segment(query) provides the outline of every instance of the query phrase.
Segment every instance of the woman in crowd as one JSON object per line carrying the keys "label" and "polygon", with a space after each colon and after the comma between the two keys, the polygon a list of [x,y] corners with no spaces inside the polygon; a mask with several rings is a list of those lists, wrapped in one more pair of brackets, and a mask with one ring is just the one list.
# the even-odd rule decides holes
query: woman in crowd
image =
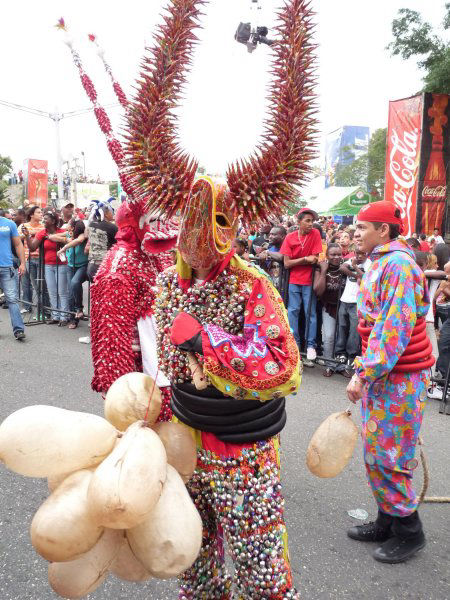
{"label": "woman in crowd", "polygon": [[57,324],[60,326],[66,326],[69,320],[69,293],[70,271],[65,257],[57,255],[58,243],[61,234],[66,233],[57,227],[58,218],[53,212],[47,212],[44,216],[44,228],[35,235],[33,240],[26,226],[23,227],[23,233],[30,252],[37,250],[43,243],[44,253],[44,266],[45,279],[50,298],[50,303],[52,310],[52,317],[47,324]]}
{"label": "woman in crowd", "polygon": [[450,249],[448,245],[444,243],[436,243],[434,249],[434,254],[436,255],[438,264],[438,269],[443,271],[445,264],[449,261],[450,257]]}
{"label": "woman in crowd", "polygon": [[[37,249],[31,253],[26,242],[24,245],[26,260],[26,273],[22,279],[23,293],[23,300],[29,304],[25,304],[25,308],[27,312],[32,312],[33,292],[33,288],[37,291],[37,285],[39,262],[39,250]],[[42,209],[38,206],[31,206],[27,212],[27,223],[19,226],[18,230],[22,241],[26,240],[23,231],[24,226],[28,231],[32,240],[38,232],[44,229],[42,221],[43,214]]]}
{"label": "woman in crowd", "polygon": [[[339,270],[342,263],[342,250],[339,244],[335,243],[330,243],[327,249],[327,260],[322,261],[319,265],[320,269],[315,271],[314,277],[313,288],[315,293],[322,303],[322,330],[323,352],[324,358],[332,358],[335,339],[337,308],[339,299],[342,292],[345,280],[344,276]],[[324,376],[329,377],[333,374],[333,369],[328,366],[323,373]]]}
{"label": "woman in crowd", "polygon": [[85,225],[83,221],[74,218],[69,222],[68,229],[68,234],[69,240],[58,252],[58,256],[65,252],[71,273],[71,277],[69,289],[70,295],[70,311],[76,314],[71,319],[69,325],[69,329],[75,329],[78,325],[79,321],[83,316],[83,283],[88,279],[87,275],[88,257],[85,251],[87,240],[85,236]]}
{"label": "woman in crowd", "polygon": [[[438,318],[442,324],[447,320],[450,314],[450,283],[449,279],[441,281],[441,282],[435,293],[436,313]],[[450,279],[450,264],[448,261],[444,266],[444,272]],[[438,258],[438,264],[439,262],[439,256]]]}
{"label": "woman in crowd", "polygon": [[[444,275],[444,272],[437,269],[437,258],[434,254],[421,252],[416,254],[416,261],[422,269],[426,275],[428,284],[430,301],[430,307],[426,316],[426,329],[428,337],[432,345],[433,351],[433,355],[437,361],[439,355],[437,339],[435,327],[435,304],[434,299],[440,284],[440,280],[435,278]],[[434,377],[435,371],[435,365],[432,366],[432,374]]]}

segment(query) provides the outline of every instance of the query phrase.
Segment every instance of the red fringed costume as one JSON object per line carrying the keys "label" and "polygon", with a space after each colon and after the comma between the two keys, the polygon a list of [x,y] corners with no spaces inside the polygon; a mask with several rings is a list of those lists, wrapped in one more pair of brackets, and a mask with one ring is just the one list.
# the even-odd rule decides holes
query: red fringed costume
{"label": "red fringed costume", "polygon": [[[174,223],[168,219],[160,220],[157,216],[148,212],[146,201],[134,198],[135,187],[127,174],[128,165],[122,145],[113,132],[111,122],[104,108],[99,104],[97,92],[91,80],[85,71],[79,55],[74,48],[72,40],[68,38],[66,42],[70,49],[83,86],[94,108],[94,112],[101,130],[106,136],[108,149],[117,166],[123,189],[128,193],[128,201],[120,206],[116,215],[116,222],[119,229],[116,237],[117,243],[108,253],[98,271],[91,289],[91,345],[94,369],[93,389],[104,394],[118,377],[131,372],[142,370],[155,378],[163,394],[163,408],[159,420],[165,420],[171,417],[169,402],[169,382],[158,369],[156,358],[156,333],[152,316],[152,307],[155,297],[155,282],[158,274],[173,263],[169,250],[175,246],[178,232]],[[129,104],[124,92],[114,77],[111,69],[100,51],[101,58],[112,83],[114,91],[121,105],[127,110]],[[56,27],[67,31],[65,21],[61,18]],[[95,36],[90,34],[89,39],[95,43]]]}

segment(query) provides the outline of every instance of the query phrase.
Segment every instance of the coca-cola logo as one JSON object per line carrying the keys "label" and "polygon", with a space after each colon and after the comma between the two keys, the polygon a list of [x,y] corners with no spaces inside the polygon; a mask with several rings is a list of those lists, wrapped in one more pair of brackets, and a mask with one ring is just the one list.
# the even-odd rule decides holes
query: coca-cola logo
{"label": "coca-cola logo", "polygon": [[46,170],[43,168],[38,169],[34,167],[31,168],[31,173],[44,174],[46,174]]}
{"label": "coca-cola logo", "polygon": [[447,186],[445,185],[434,186],[424,186],[422,193],[422,198],[436,198],[445,200],[447,193]]}
{"label": "coca-cola logo", "polygon": [[392,146],[389,158],[389,170],[394,182],[394,187],[393,200],[395,204],[400,211],[402,219],[406,219],[408,223],[408,230],[411,229],[410,216],[410,210],[412,203],[412,199],[413,189],[416,182],[417,176],[419,148],[419,132],[417,128],[412,131],[404,131],[402,141],[394,128],[390,139]]}

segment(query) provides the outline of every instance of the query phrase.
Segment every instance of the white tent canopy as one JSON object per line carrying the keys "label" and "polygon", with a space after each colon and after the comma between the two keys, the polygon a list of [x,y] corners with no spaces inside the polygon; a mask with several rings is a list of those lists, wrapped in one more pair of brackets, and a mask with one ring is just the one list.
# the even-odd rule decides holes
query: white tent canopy
{"label": "white tent canopy", "polygon": [[345,198],[355,193],[360,190],[360,186],[340,187],[333,186],[328,188],[323,189],[320,193],[315,196],[311,196],[308,200],[308,205],[318,213],[324,213],[330,211],[330,209],[338,204]]}

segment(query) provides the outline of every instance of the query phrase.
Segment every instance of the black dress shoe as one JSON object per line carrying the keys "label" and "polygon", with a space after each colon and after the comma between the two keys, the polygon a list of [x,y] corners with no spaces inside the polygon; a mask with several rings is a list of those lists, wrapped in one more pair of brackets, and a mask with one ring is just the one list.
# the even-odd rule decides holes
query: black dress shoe
{"label": "black dress shoe", "polygon": [[383,542],[392,537],[391,527],[382,527],[377,524],[377,522],[370,522],[363,525],[351,527],[347,532],[348,537],[357,541],[372,542]]}
{"label": "black dress shoe", "polygon": [[423,532],[420,532],[417,536],[410,538],[406,538],[402,539],[397,537],[392,537],[374,551],[373,555],[374,559],[380,562],[393,564],[405,562],[420,550],[426,546],[426,540]]}

